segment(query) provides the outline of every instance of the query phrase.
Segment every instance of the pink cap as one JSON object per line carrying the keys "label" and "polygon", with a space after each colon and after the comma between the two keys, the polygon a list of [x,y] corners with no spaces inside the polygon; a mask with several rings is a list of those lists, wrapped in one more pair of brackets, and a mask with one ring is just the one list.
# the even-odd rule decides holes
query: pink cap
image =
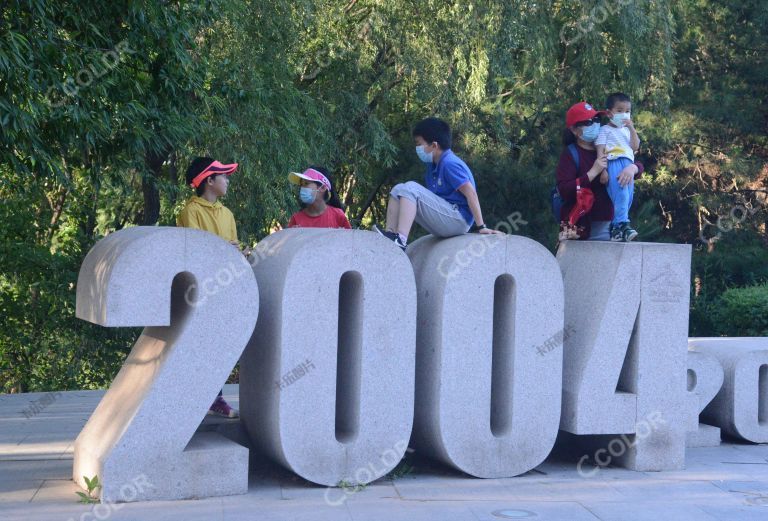
{"label": "pink cap", "polygon": [[310,168],[301,173],[294,173],[296,172],[289,173],[289,181],[294,184],[299,185],[301,184],[301,180],[305,180],[322,183],[330,193],[331,189],[331,184],[327,177],[315,169]]}
{"label": "pink cap", "polygon": [[229,164],[223,164],[218,161],[214,161],[209,165],[203,171],[194,178],[190,184],[192,187],[196,188],[208,177],[212,175],[224,174],[225,175],[230,175],[237,169],[238,165],[237,163]]}

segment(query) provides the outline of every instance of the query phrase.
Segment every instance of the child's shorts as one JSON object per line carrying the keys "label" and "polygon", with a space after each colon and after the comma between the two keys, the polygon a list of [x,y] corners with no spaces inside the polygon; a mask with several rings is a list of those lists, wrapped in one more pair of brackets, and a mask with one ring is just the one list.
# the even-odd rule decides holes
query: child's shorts
{"label": "child's shorts", "polygon": [[413,180],[405,183],[396,185],[391,192],[391,196],[398,199],[403,198],[413,201],[417,205],[416,222],[432,234],[438,237],[451,237],[461,235],[468,232],[470,227],[456,205],[449,202]]}

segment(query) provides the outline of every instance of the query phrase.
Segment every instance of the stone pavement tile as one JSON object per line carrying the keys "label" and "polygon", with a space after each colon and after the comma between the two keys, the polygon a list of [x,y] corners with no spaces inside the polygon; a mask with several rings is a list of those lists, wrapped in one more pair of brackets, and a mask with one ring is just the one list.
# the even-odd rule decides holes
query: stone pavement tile
{"label": "stone pavement tile", "polygon": [[5,447],[15,446],[22,442],[30,433],[20,429],[2,429],[0,432],[0,454],[2,454]]}
{"label": "stone pavement tile", "polygon": [[[201,500],[167,501],[157,501],[153,502],[105,505],[113,509],[113,513],[108,517],[108,521],[224,521],[224,510],[221,498],[209,498]],[[252,517],[251,519],[261,521],[258,516]],[[97,520],[105,518],[95,516]],[[98,515],[98,510],[93,512]]]}
{"label": "stone pavement tile", "polygon": [[714,481],[712,484],[727,492],[738,493],[753,496],[768,496],[768,482],[764,481]]}
{"label": "stone pavement tile", "polygon": [[635,503],[672,501],[676,502],[695,503],[700,500],[722,502],[726,503],[739,501],[737,497],[719,488],[709,481],[681,481],[655,480],[650,478],[644,481],[616,482],[610,484],[614,489],[618,490],[625,499]]}
{"label": "stone pavement tile", "polygon": [[768,457],[768,443],[749,443],[745,441],[739,442],[729,441],[725,442],[736,448],[736,450],[744,451],[745,452],[759,454],[762,458]]}
{"label": "stone pavement tile", "polygon": [[30,431],[36,433],[45,432],[52,428],[55,429],[55,433],[60,435],[62,439],[67,438],[75,439],[86,424],[91,413],[86,414],[81,417],[76,417],[68,416],[63,418],[50,416],[48,417],[37,417],[33,419],[27,420],[30,425]]}
{"label": "stone pavement tile", "polygon": [[25,431],[30,434],[45,435],[52,438],[62,440],[67,439],[74,440],[81,431],[87,421],[76,419],[74,420],[70,418],[62,419],[51,417],[46,418],[42,417],[38,417],[33,419],[27,420],[28,424],[25,428]]}
{"label": "stone pavement tile", "polygon": [[768,463],[768,444],[741,444],[737,445],[734,445],[735,451],[749,455],[757,459],[762,459]]}
{"label": "stone pavement tile", "polygon": [[16,503],[11,505],[1,513],[3,521],[92,521],[96,520],[123,521],[223,521],[223,510],[220,498],[195,501],[177,501],[118,504],[94,504],[90,505],[78,504],[75,500],[66,504],[57,503],[27,504]]}
{"label": "stone pavement tile", "polygon": [[31,500],[32,504],[49,503],[63,504],[72,503],[77,503],[80,497],[75,493],[83,490],[70,479],[53,479],[51,480],[46,480]]}
{"label": "stone pavement tile", "polygon": [[685,469],[676,471],[648,472],[642,473],[642,475],[664,480],[669,479],[678,481],[719,480],[727,480],[748,481],[758,479],[768,479],[768,462],[763,458],[768,456],[768,446],[748,447],[736,446],[727,446],[689,449],[687,453]]}
{"label": "stone pavement tile", "polygon": [[714,447],[693,448],[687,449],[687,461],[697,461],[727,463],[766,463],[766,457],[768,457],[768,446],[764,445],[755,445],[733,444],[729,443]]}
{"label": "stone pavement tile", "polygon": [[743,466],[730,466],[727,468],[721,465],[713,465],[705,468],[688,469],[677,471],[651,472],[644,472],[638,473],[642,479],[655,479],[663,481],[706,481],[729,480],[751,480],[751,476]]}
{"label": "stone pavement tile", "polygon": [[320,486],[307,483],[282,483],[282,500],[294,500],[298,499],[330,504],[339,503],[348,500],[363,499],[367,500],[382,499],[399,499],[398,492],[391,481],[384,479],[380,479],[358,490],[353,488],[331,487]]}
{"label": "stone pavement tile", "polygon": [[71,479],[72,469],[72,461],[52,459],[54,460],[0,460],[0,483],[18,480],[36,480],[59,479]]}
{"label": "stone pavement tile", "polygon": [[7,460],[59,459],[71,444],[73,440],[69,439],[59,441],[47,439],[34,434],[27,436],[20,444],[0,444],[0,461]]}
{"label": "stone pavement tile", "polygon": [[223,499],[223,521],[353,521],[346,505],[329,506],[321,502],[301,500],[255,501],[249,495],[244,496],[232,496]]}
{"label": "stone pavement tile", "polygon": [[76,438],[79,431],[73,428],[67,429],[60,429],[58,423],[54,421],[46,422],[45,421],[35,422],[37,426],[29,431],[28,436],[23,443],[28,444],[53,443],[70,443]]}
{"label": "stone pavement tile", "polygon": [[512,501],[508,502],[477,502],[467,503],[470,509],[479,521],[498,521],[506,519],[530,519],[538,521],[595,521],[599,519],[577,502],[562,502],[558,501],[538,502],[527,502]]}
{"label": "stone pavement tile", "polygon": [[[472,511],[468,503],[463,501],[407,501],[388,500],[373,502],[349,502],[346,506],[353,521],[478,521],[477,517]],[[341,520],[346,518],[339,516],[324,518],[330,520]]]}
{"label": "stone pavement tile", "polygon": [[[401,477],[394,482],[394,487],[401,498],[409,500],[504,500],[513,497],[512,486],[505,485],[501,480],[442,476],[438,479],[428,475],[417,474]],[[533,482],[525,482],[526,484],[536,486]]]}
{"label": "stone pavement tile", "polygon": [[537,483],[527,483],[516,485],[511,485],[507,487],[510,491],[509,498],[524,501],[579,501],[583,499],[589,499],[593,501],[621,501],[625,498],[617,489],[613,487],[614,481],[578,479],[564,480],[545,479]]}
{"label": "stone pavement tile", "polygon": [[89,414],[96,406],[101,398],[101,394],[90,396],[82,396],[82,392],[61,392],[61,395],[43,400],[48,402],[46,407],[41,402],[34,403],[45,397],[46,393],[31,393],[20,395],[16,394],[8,395],[0,395],[0,413],[5,418],[27,418],[27,413],[33,417],[45,414],[49,414],[53,411],[60,411],[71,414],[85,412]]}
{"label": "stone pavement tile", "polygon": [[719,520],[726,521],[765,521],[768,517],[768,501],[766,504],[735,506],[699,506],[703,511],[709,515]]}
{"label": "stone pavement tile", "polygon": [[77,413],[72,413],[60,414],[54,411],[48,414],[48,411],[24,421],[28,422],[34,432],[38,432],[43,429],[52,424],[56,426],[57,431],[78,434],[86,424],[92,412],[89,407],[89,410]]}
{"label": "stone pavement tile", "polygon": [[601,467],[591,463],[586,462],[577,468],[576,465],[572,465],[568,472],[549,473],[539,477],[539,481],[546,479],[595,481],[629,480],[644,479],[643,473],[615,466],[607,466]]}
{"label": "stone pavement tile", "polygon": [[555,460],[547,460],[539,465],[533,470],[523,475],[505,479],[509,480],[526,481],[534,480],[535,481],[545,478],[572,478],[577,472],[576,462]]}
{"label": "stone pavement tile", "polygon": [[[0,479],[0,513],[5,509],[4,505],[11,502],[29,502],[38,490],[43,485],[43,480],[20,479],[10,480]],[[6,478],[6,476],[1,477]]]}
{"label": "stone pavement tile", "polygon": [[601,502],[583,501],[583,505],[598,518],[603,521],[716,521],[718,518],[708,514],[698,506],[688,503],[677,503],[650,501],[636,502]]}

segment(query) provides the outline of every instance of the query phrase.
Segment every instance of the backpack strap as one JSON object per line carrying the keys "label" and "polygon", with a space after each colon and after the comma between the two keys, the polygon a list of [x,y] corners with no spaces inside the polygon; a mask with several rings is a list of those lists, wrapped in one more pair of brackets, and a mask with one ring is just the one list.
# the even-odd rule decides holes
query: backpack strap
{"label": "backpack strap", "polygon": [[575,143],[571,143],[567,147],[571,155],[576,167],[577,171],[578,171],[580,163],[578,149],[577,150],[577,145]]}

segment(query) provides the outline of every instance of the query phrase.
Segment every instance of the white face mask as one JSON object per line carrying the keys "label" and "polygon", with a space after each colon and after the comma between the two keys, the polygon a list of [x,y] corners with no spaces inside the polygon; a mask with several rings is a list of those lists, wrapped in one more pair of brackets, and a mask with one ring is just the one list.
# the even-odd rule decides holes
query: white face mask
{"label": "white face mask", "polygon": [[611,121],[614,125],[620,128],[624,126],[624,121],[630,119],[631,115],[628,111],[627,113],[617,113],[612,116]]}
{"label": "white face mask", "polygon": [[433,162],[433,152],[427,153],[425,149],[425,145],[420,145],[416,147],[416,152],[418,156],[421,161],[428,164]]}

